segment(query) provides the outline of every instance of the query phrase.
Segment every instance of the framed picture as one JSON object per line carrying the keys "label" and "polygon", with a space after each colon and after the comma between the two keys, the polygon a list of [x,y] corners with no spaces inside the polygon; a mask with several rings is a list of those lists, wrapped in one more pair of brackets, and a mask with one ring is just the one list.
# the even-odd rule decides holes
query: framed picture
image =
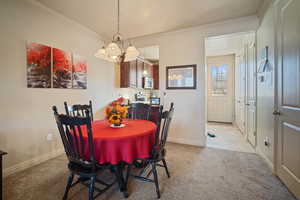
{"label": "framed picture", "polygon": [[73,89],[87,89],[87,63],[86,59],[81,56],[77,54],[73,54]]}
{"label": "framed picture", "polygon": [[52,75],[53,81],[53,88],[72,88],[72,66],[71,53],[55,48],[53,48],[53,71]]}
{"label": "framed picture", "polygon": [[196,80],[197,76],[196,69],[196,65],[184,65],[182,66],[170,66],[166,67],[166,89],[196,89]]}
{"label": "framed picture", "polygon": [[26,44],[27,64],[27,87],[30,88],[51,88],[51,47],[45,45],[32,42]]}

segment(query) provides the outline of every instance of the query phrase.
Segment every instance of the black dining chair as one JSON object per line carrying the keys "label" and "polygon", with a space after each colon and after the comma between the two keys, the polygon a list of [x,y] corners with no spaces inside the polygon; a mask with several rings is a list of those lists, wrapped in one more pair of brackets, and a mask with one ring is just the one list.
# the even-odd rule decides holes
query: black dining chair
{"label": "black dining chair", "polygon": [[[54,115],[64,148],[69,161],[68,167],[70,172],[70,176],[69,176],[63,199],[66,200],[69,192],[70,188],[80,183],[86,185],[89,189],[89,200],[93,200],[100,195],[110,188],[116,181],[115,180],[111,183],[107,183],[101,180],[97,177],[97,173],[101,170],[108,169],[110,165],[101,165],[96,162],[95,158],[93,142],[93,136],[91,123],[91,119],[88,110],[86,110],[85,117],[70,116],[62,114],[58,114],[56,106],[53,106]],[[82,129],[86,128],[88,142],[84,142],[83,134]],[[103,188],[101,189],[95,186],[95,182],[103,185]],[[73,183],[74,175],[78,175],[78,179]],[[94,194],[94,189],[98,192],[95,196]],[[86,149],[90,153],[86,156]]]}
{"label": "black dining chair", "polygon": [[[137,159],[135,160],[142,161],[146,164],[144,166],[141,170],[138,175],[132,175],[131,172],[132,165],[128,165],[127,172],[126,180],[128,181],[129,177],[132,177],[139,180],[149,182],[155,183],[157,195],[157,198],[160,198],[160,192],[158,178],[157,170],[157,166],[162,167],[164,168],[169,179],[170,175],[165,157],[166,157],[166,150],[165,146],[166,144],[170,126],[172,119],[174,111],[174,105],[172,102],[170,108],[168,111],[164,111],[161,116],[162,121],[161,125],[163,126],[157,128],[157,132],[155,138],[155,143],[152,150],[151,155],[149,158],[143,159]],[[153,175],[153,179],[149,178],[151,174]],[[148,173],[146,173],[147,171],[148,169]]]}
{"label": "black dining chair", "polygon": [[67,102],[64,102],[65,110],[67,115],[70,116],[84,116],[82,117],[86,116],[86,111],[90,111],[88,112],[92,121],[93,121],[93,115],[92,102],[90,99],[89,104],[76,104],[71,106],[69,110],[69,106],[68,106]]}
{"label": "black dining chair", "polygon": [[151,106],[147,104],[141,103],[132,103],[134,104],[130,104],[128,110],[128,118],[131,119],[135,119],[150,120],[151,112]]}

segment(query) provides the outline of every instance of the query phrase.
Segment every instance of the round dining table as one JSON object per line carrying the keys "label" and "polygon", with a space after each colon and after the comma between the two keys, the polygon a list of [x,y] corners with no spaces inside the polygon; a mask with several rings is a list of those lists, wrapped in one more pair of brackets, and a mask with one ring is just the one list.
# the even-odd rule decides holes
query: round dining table
{"label": "round dining table", "polygon": [[[123,176],[121,164],[124,163],[131,164],[138,158],[146,158],[150,157],[151,151],[153,147],[155,140],[155,135],[157,127],[155,123],[146,120],[132,119],[126,119],[121,122],[125,125],[124,127],[116,128],[111,127],[107,120],[98,120],[92,122],[92,129],[95,159],[98,163],[103,164],[109,163],[115,167],[121,192],[123,192],[125,197],[128,197],[127,186],[127,181]],[[86,130],[83,130],[83,136],[85,141],[87,142],[87,135]],[[87,156],[89,154],[86,150]]]}
{"label": "round dining table", "polygon": [[100,120],[92,122],[92,128],[94,147],[95,159],[98,163],[103,164],[108,163],[113,164],[117,164],[120,162],[132,163],[136,158],[145,158],[149,157],[153,146],[155,141],[156,126],[153,122],[144,120],[132,119],[126,119],[121,123],[126,126],[119,128],[112,128],[107,120]]}

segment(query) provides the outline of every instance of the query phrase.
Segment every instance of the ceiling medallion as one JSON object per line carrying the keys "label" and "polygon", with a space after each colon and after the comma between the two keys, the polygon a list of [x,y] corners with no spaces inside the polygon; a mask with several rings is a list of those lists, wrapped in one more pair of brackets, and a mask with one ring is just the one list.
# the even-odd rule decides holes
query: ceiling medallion
{"label": "ceiling medallion", "polygon": [[120,23],[120,0],[118,0],[118,17],[117,32],[113,37],[111,43],[109,43],[106,47],[104,46],[98,50],[95,54],[96,57],[107,61],[112,62],[118,63],[123,61],[127,62],[128,61],[134,60],[139,56],[139,52],[134,46],[129,43],[128,47],[127,48],[125,52],[124,47],[124,43],[125,43],[119,31]]}

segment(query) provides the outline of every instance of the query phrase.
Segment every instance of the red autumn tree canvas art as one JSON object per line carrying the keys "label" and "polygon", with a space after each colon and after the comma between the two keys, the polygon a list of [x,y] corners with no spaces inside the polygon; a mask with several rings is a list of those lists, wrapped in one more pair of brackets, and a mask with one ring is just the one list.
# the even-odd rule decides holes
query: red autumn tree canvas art
{"label": "red autumn tree canvas art", "polygon": [[73,54],[73,88],[82,89],[86,89],[87,87],[87,62],[84,58],[77,54]]}
{"label": "red autumn tree canvas art", "polygon": [[72,88],[72,66],[71,53],[66,52],[62,50],[55,48],[53,48],[53,74],[53,88]]}
{"label": "red autumn tree canvas art", "polygon": [[27,87],[30,88],[51,88],[51,47],[42,44],[34,43],[28,43],[26,47],[27,61]]}

